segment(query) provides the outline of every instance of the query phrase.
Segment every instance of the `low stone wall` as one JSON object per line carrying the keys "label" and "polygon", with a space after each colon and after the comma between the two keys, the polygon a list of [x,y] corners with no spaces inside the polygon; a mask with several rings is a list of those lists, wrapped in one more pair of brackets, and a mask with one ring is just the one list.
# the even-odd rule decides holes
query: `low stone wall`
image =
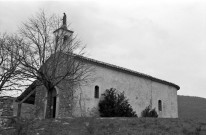
{"label": "low stone wall", "polygon": [[15,126],[17,117],[15,116],[1,116],[0,119],[0,127],[4,129],[5,128],[13,128]]}
{"label": "low stone wall", "polygon": [[0,97],[0,116],[11,116],[15,115],[13,114],[14,110],[12,109],[14,109],[14,105],[15,99],[14,97],[4,96],[5,97]]}

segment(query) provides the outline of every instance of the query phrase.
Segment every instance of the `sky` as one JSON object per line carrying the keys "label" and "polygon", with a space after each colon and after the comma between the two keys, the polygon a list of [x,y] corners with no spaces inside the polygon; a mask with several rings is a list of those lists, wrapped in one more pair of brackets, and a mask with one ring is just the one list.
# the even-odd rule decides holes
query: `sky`
{"label": "sky", "polygon": [[0,33],[5,32],[9,33],[16,32],[23,22],[34,15],[42,9],[49,14],[56,14],[62,17],[64,12],[67,14],[67,20],[70,24],[71,28],[82,42],[87,46],[86,51],[88,57],[101,61],[109,63],[133,70],[161,79],[174,83],[180,86],[180,90],[178,91],[178,95],[185,95],[202,97],[206,98],[206,12],[206,1],[202,0],[103,0],[91,0],[55,1],[20,1],[16,0],[10,1],[4,1],[0,0]]}

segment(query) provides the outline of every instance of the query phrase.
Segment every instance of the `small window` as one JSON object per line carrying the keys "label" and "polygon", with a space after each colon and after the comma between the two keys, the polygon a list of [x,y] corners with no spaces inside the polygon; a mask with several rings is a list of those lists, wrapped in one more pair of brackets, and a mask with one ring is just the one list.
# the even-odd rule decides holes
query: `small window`
{"label": "small window", "polygon": [[95,86],[95,91],[94,96],[95,98],[99,98],[99,86]]}
{"label": "small window", "polygon": [[158,110],[161,111],[162,111],[162,101],[160,100],[158,100]]}
{"label": "small window", "polygon": [[65,43],[67,41],[68,37],[69,36],[64,36],[63,43]]}

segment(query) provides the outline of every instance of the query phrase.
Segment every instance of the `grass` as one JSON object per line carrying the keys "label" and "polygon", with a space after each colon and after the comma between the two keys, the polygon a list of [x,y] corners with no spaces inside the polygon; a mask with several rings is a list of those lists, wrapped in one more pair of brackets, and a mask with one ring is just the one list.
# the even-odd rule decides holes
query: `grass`
{"label": "grass", "polygon": [[[21,132],[21,135],[138,135],[157,135],[155,134],[162,135],[183,135],[181,134],[190,135],[206,135],[206,121],[201,121],[186,119],[182,119],[150,118],[70,118],[64,119],[55,119],[39,120],[35,120],[24,126]],[[10,134],[13,135],[15,134]]]}

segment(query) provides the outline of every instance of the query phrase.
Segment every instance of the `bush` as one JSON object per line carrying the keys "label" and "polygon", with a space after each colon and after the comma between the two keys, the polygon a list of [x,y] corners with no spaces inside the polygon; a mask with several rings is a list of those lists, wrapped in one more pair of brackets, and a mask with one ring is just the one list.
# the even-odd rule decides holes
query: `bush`
{"label": "bush", "polygon": [[142,117],[158,117],[158,115],[154,107],[154,110],[153,108],[152,110],[150,105],[144,109],[141,114]]}
{"label": "bush", "polygon": [[117,92],[117,90],[113,88],[109,89],[107,89],[103,95],[102,93],[102,100],[100,100],[99,105],[99,112],[101,117],[137,117],[135,110],[134,112],[131,106],[126,98],[124,94],[124,92]]}

